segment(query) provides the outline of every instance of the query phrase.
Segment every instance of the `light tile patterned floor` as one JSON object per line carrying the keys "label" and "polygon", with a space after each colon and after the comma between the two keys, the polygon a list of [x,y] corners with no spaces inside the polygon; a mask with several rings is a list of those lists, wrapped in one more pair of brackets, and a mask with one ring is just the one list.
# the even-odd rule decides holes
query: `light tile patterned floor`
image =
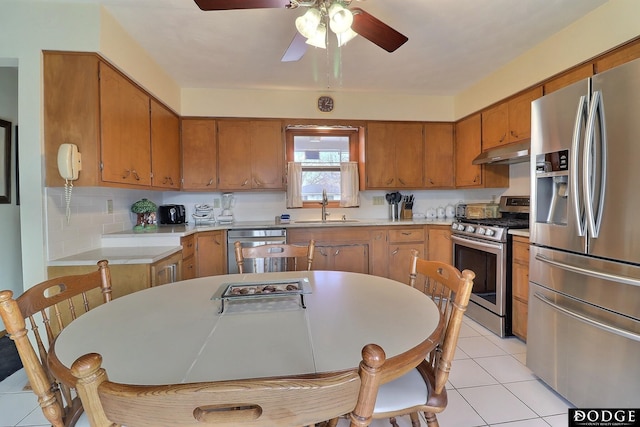
{"label": "light tile patterned floor", "polygon": [[[488,426],[513,427],[567,427],[567,411],[572,405],[539,381],[524,364],[526,359],[526,348],[523,342],[513,337],[501,339],[472,320],[465,318],[460,337],[455,359],[449,379],[448,391],[449,401],[448,407],[438,418],[442,427],[465,427]],[[0,427],[30,426],[35,427],[48,425],[38,406],[36,398],[32,392],[22,390],[27,381],[23,369],[0,383]],[[374,420],[371,426],[376,427],[389,426],[388,420]],[[401,427],[411,426],[408,417],[402,417],[398,420]],[[348,426],[347,420],[341,420],[339,426]]]}

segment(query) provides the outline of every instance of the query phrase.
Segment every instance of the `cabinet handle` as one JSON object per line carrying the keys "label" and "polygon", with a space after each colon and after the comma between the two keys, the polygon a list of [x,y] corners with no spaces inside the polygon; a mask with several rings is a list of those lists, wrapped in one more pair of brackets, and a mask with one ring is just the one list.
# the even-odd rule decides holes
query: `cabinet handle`
{"label": "cabinet handle", "polygon": [[429,179],[429,183],[432,185],[434,185],[434,181],[430,178]]}
{"label": "cabinet handle", "polygon": [[413,234],[413,232],[403,232],[400,234],[407,236],[409,236]]}
{"label": "cabinet handle", "polygon": [[386,185],[392,184],[394,180],[394,178],[389,179],[386,183]]}
{"label": "cabinet handle", "polygon": [[319,251],[321,255],[321,256],[325,256],[326,257],[327,255],[324,250],[320,248]]}
{"label": "cabinet handle", "polygon": [[140,180],[140,176],[139,175],[135,169],[133,169],[132,172],[133,176],[136,181],[139,181]]}
{"label": "cabinet handle", "polygon": [[399,178],[400,179],[398,179],[401,184],[404,185],[405,185],[404,181],[403,180]]}
{"label": "cabinet handle", "polygon": [[390,254],[395,255],[399,252],[399,248],[397,248]]}
{"label": "cabinet handle", "polygon": [[131,173],[131,171],[129,170],[125,170],[123,175],[122,178],[122,179],[126,179]]}
{"label": "cabinet handle", "polygon": [[213,178],[211,178],[206,185],[208,186],[212,185],[214,181]]}
{"label": "cabinet handle", "polygon": [[340,249],[337,249],[334,254],[334,256],[336,256],[340,253]]}
{"label": "cabinet handle", "polygon": [[518,137],[518,134],[516,132],[512,131],[510,133],[512,134],[510,135],[516,138]]}
{"label": "cabinet handle", "polygon": [[259,181],[254,177],[253,176],[253,181],[254,185],[258,187],[262,186],[262,183]]}
{"label": "cabinet handle", "polygon": [[505,132],[500,139],[499,142],[503,142],[505,139],[507,134]]}
{"label": "cabinet handle", "polygon": [[249,180],[248,179],[244,179],[246,180],[240,185],[244,187],[245,186],[249,183]]}

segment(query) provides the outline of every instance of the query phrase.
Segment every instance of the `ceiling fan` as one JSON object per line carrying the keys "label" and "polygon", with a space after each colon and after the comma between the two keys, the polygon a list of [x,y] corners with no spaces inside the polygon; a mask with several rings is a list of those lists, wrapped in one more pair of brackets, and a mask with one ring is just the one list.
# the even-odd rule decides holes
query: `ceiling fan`
{"label": "ceiling fan", "polygon": [[294,9],[300,7],[305,7],[309,9],[306,13],[296,19],[297,32],[282,58],[282,62],[296,61],[302,58],[309,45],[325,48],[325,43],[328,27],[336,34],[340,46],[355,36],[360,35],[389,52],[393,52],[405,43],[409,39],[394,29],[360,8],[347,8],[353,0],[194,0],[202,11],[220,10],[272,8]]}

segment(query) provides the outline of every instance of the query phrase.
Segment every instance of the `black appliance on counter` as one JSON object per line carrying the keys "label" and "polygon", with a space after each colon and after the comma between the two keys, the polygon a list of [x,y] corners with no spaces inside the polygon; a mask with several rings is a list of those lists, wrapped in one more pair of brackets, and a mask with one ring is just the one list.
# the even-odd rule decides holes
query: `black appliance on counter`
{"label": "black appliance on counter", "polygon": [[530,198],[526,196],[501,196],[499,208],[500,217],[480,219],[456,218],[452,225],[453,259],[454,265],[460,270],[468,269],[473,271],[476,275],[472,292],[466,314],[473,319],[501,337],[511,335],[511,297],[512,235],[508,234],[509,229],[527,229],[529,225],[529,208]]}
{"label": "black appliance on counter", "polygon": [[158,211],[158,217],[160,225],[165,225],[184,224],[186,221],[186,213],[184,205],[173,204],[171,205],[163,205],[159,206]]}

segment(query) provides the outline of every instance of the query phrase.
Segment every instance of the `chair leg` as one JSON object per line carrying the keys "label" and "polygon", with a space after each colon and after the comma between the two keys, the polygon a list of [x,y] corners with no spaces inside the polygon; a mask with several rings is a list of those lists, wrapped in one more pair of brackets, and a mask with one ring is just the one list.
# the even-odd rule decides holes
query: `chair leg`
{"label": "chair leg", "polygon": [[420,421],[418,412],[414,412],[410,414],[411,424],[412,422],[412,427],[421,427],[421,423]]}
{"label": "chair leg", "polygon": [[435,413],[429,413],[425,412],[424,414],[427,422],[427,426],[430,427],[439,427],[439,424]]}
{"label": "chair leg", "polygon": [[389,421],[393,427],[399,427],[398,425],[395,417],[390,417]]}

